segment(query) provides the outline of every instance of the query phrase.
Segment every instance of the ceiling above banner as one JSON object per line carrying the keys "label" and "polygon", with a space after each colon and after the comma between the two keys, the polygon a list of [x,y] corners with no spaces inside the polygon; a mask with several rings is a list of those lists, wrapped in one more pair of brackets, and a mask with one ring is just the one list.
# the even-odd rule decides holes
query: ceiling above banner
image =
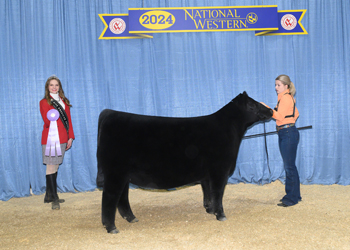
{"label": "ceiling above banner", "polygon": [[98,14],[105,25],[105,27],[99,39],[124,39],[147,38],[153,38],[152,33],[187,32],[209,32],[232,31],[255,31],[255,36],[278,35],[299,35],[308,34],[301,22],[306,10],[287,10],[277,11],[277,5],[271,5],[267,6],[236,6],[214,7],[152,8],[129,8],[129,14]]}

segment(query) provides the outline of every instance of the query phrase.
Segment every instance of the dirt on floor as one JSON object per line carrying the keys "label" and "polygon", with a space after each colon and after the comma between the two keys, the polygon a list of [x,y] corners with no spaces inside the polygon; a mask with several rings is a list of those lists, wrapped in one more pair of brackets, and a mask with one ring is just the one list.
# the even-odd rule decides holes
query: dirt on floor
{"label": "dirt on floor", "polygon": [[101,191],[81,193],[62,193],[58,195],[67,201],[61,205],[61,210],[51,210],[51,204],[43,204],[44,195],[35,195],[23,198],[13,198],[5,202],[0,200],[0,249],[139,249],[238,249],[350,249],[350,186],[333,185],[329,186],[317,185],[301,185],[303,201],[292,207],[283,208],[276,205],[284,193],[284,185],[277,181],[263,186],[248,184],[228,185],[226,188],[223,203],[227,221],[217,221],[214,215],[207,214],[202,204],[202,191],[199,185],[168,192],[158,192],[135,189],[130,190],[129,197],[132,209],[139,222],[130,224],[117,213],[116,218],[116,225],[120,233],[113,235],[106,232],[101,222]]}

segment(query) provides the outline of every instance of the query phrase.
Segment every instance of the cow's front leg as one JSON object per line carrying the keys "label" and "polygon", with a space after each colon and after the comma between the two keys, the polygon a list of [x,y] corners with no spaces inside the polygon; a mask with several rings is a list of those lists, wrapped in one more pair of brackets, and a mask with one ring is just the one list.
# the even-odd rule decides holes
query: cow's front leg
{"label": "cow's front leg", "polygon": [[228,220],[227,219],[224,213],[222,202],[225,187],[227,182],[227,178],[225,177],[217,177],[217,175],[215,179],[214,177],[210,185],[211,189],[212,207],[213,211],[216,216],[217,220],[222,221]]}
{"label": "cow's front leg", "polygon": [[227,219],[224,212],[222,204],[223,193],[223,189],[222,192],[213,192],[214,200],[214,213],[216,216],[217,220],[222,221],[228,220]]}
{"label": "cow's front leg", "polygon": [[200,182],[202,183],[201,184],[203,193],[203,205],[206,210],[206,212],[210,214],[214,214],[214,211],[212,206],[211,195],[211,191],[210,187],[209,180],[204,180]]}
{"label": "cow's front leg", "polygon": [[134,215],[131,209],[128,197],[129,189],[129,182],[127,182],[124,187],[123,192],[119,201],[118,206],[118,210],[121,216],[129,222],[131,223],[138,222],[138,220]]}

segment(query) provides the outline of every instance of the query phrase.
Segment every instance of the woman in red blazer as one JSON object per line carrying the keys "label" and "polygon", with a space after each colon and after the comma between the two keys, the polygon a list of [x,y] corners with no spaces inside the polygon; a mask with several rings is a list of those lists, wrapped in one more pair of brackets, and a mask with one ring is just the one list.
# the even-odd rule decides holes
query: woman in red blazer
{"label": "woman in red blazer", "polygon": [[[56,76],[52,76],[47,79],[45,86],[45,96],[40,102],[40,110],[44,123],[41,142],[42,146],[43,163],[46,164],[46,192],[44,200],[45,203],[52,203],[52,209],[60,209],[59,203],[63,203],[65,201],[57,196],[57,173],[59,165],[62,164],[65,151],[70,149],[72,145],[73,139],[75,139],[72,124],[70,110],[71,105],[68,99],[65,97],[61,82]],[[52,155],[51,147],[46,148],[49,136],[49,145],[51,139],[52,131],[57,130],[61,151],[60,153],[58,148],[54,148],[55,153]],[[56,109],[61,111],[61,113],[56,113],[56,122],[48,119],[48,112],[56,108]],[[50,130],[50,125],[53,125],[54,130]],[[64,125],[62,120],[67,120]],[[54,118],[54,115],[50,116]],[[65,118],[61,117],[65,115]]]}

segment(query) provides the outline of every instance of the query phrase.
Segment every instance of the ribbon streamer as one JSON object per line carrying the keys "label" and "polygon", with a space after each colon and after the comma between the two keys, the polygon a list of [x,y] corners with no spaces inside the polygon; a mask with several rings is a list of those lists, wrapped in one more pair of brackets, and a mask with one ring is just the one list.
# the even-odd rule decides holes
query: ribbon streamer
{"label": "ribbon streamer", "polygon": [[50,156],[50,149],[51,151],[51,156],[55,156],[56,155],[55,148],[57,152],[57,156],[61,156],[62,155],[59,138],[57,123],[56,121],[59,119],[59,112],[55,109],[51,109],[51,110],[47,112],[47,117],[50,121],[49,133],[48,135],[45,153],[46,156]]}

